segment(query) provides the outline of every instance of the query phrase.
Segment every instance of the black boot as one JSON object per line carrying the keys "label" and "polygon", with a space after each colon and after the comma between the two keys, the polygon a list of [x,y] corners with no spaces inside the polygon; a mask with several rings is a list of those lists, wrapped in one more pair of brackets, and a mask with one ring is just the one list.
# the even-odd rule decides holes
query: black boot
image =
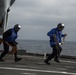
{"label": "black boot", "polygon": [[4,62],[3,58],[2,60],[2,54],[0,57],[0,62]]}
{"label": "black boot", "polygon": [[46,60],[43,62],[46,63],[48,65],[50,65],[50,63]]}
{"label": "black boot", "polygon": [[2,59],[0,59],[0,62],[4,62],[4,60]]}
{"label": "black boot", "polygon": [[55,58],[54,61],[58,63],[60,63],[60,61],[59,60]]}
{"label": "black boot", "polygon": [[15,62],[17,62],[21,60],[23,58],[15,58]]}
{"label": "black boot", "polygon": [[17,62],[21,60],[23,58],[18,58],[17,56],[17,52],[13,55],[15,55],[15,60],[13,61]]}

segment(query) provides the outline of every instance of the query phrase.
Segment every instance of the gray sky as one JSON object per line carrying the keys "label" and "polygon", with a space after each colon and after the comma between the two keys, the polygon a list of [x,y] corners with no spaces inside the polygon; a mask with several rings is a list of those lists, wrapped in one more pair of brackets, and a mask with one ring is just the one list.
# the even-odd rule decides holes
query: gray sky
{"label": "gray sky", "polygon": [[41,40],[49,40],[49,37],[47,36],[47,32],[51,29],[57,26],[58,23],[60,22],[65,24],[65,28],[63,32],[68,34],[67,39],[66,37],[66,41],[76,41],[76,33],[75,35],[76,29],[76,0],[16,0],[16,1],[12,7],[11,6],[11,11],[9,15],[9,17],[7,29],[12,27],[17,23],[19,23],[22,27],[20,31],[19,32],[19,39],[26,39]]}

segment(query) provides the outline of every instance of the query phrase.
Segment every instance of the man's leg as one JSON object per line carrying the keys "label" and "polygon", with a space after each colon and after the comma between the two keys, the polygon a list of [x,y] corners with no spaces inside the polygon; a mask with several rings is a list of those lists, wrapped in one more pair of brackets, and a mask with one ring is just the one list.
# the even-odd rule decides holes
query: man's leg
{"label": "man's leg", "polygon": [[9,43],[13,49],[11,50],[13,51],[8,52],[14,54],[14,61],[17,62],[21,60],[23,58],[18,58],[17,55],[17,45],[13,42],[9,42]]}
{"label": "man's leg", "polygon": [[61,62],[59,60],[60,54],[62,50],[61,46],[59,44],[57,51],[57,53],[54,59],[54,61],[59,62],[57,63]]}
{"label": "man's leg", "polygon": [[49,65],[50,65],[49,60],[53,59],[56,55],[56,49],[55,45],[53,46],[52,47],[53,51],[52,52],[47,58],[47,60],[46,58],[44,62]]}
{"label": "man's leg", "polygon": [[7,54],[9,50],[9,46],[5,43],[3,43],[4,50],[0,57],[0,61],[4,61],[3,60],[2,58]]}

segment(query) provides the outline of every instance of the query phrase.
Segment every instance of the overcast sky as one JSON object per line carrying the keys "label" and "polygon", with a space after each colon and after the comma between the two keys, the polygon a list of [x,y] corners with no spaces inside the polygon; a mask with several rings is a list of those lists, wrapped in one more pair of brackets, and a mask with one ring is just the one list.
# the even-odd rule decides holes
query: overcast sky
{"label": "overcast sky", "polygon": [[30,40],[28,39],[32,40],[30,39],[37,40],[49,40],[49,37],[47,36],[47,32],[51,29],[56,27],[59,22],[63,23],[65,24],[65,28],[63,32],[68,34],[67,39],[66,37],[66,41],[76,41],[76,0],[16,0],[16,1],[11,8],[11,13],[10,11],[9,17],[7,29],[8,29],[12,27],[17,23],[19,23],[22,27],[18,34],[19,34],[19,39],[25,39],[25,40],[27,39]]}

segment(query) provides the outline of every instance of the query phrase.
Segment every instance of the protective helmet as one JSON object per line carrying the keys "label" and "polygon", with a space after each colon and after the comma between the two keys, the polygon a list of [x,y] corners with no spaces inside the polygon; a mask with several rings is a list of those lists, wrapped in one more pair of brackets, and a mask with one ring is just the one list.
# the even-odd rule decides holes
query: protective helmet
{"label": "protective helmet", "polygon": [[60,26],[64,27],[64,24],[62,23],[60,23],[56,26]]}
{"label": "protective helmet", "polygon": [[14,28],[18,28],[21,29],[21,26],[18,24],[17,23],[14,27]]}

